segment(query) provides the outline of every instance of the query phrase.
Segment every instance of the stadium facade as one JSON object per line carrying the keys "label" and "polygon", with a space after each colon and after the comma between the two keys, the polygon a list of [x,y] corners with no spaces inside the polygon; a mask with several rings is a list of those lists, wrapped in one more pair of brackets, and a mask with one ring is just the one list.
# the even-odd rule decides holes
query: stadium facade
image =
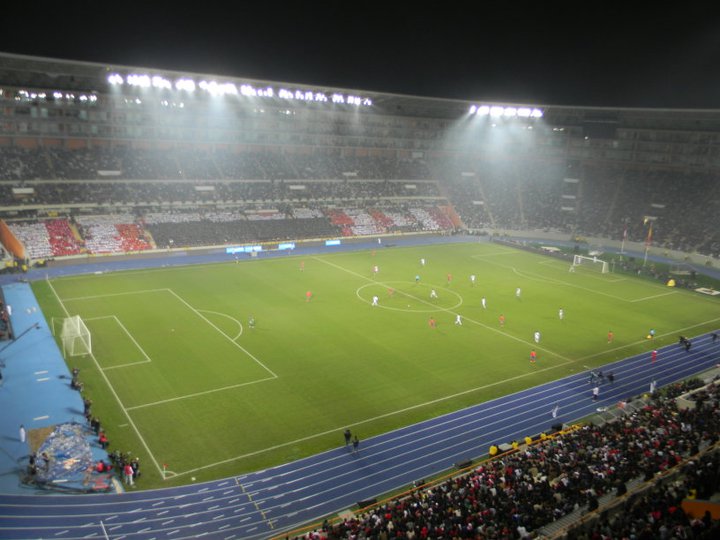
{"label": "stadium facade", "polygon": [[[68,235],[67,244],[27,255],[30,259],[163,248],[314,237],[460,229],[491,233],[528,230],[629,240],[716,257],[720,251],[716,173],[720,164],[720,111],[601,108],[461,101],[333,88],[2,54],[0,64],[2,217],[11,225],[44,218],[92,216],[90,220],[53,225],[47,236]],[[86,244],[88,227],[118,228],[130,239],[121,246]],[[203,223],[208,234],[181,235],[176,222]],[[226,223],[272,221],[249,229],[239,236],[228,233]],[[302,217],[313,219],[298,229],[286,221]],[[68,236],[80,237],[74,246]]]}

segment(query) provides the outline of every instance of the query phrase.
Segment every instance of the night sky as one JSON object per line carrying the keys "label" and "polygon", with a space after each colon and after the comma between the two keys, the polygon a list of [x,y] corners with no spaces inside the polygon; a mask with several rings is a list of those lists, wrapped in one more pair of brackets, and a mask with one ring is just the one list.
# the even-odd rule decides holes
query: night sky
{"label": "night sky", "polygon": [[604,4],[572,3],[563,11],[558,2],[544,2],[533,9],[477,3],[472,8],[455,8],[459,3],[434,2],[423,8],[418,4],[345,2],[341,3],[297,2],[290,8],[281,3],[256,2],[262,9],[245,2],[224,3],[198,2],[187,8],[175,2],[118,3],[77,1],[70,4],[44,2],[3,5],[0,51],[65,59],[149,67],[295,83],[435,97],[542,104],[621,107],[720,108],[720,18],[707,15],[700,9],[663,13],[658,4],[652,13],[630,15],[631,2],[622,9]]}

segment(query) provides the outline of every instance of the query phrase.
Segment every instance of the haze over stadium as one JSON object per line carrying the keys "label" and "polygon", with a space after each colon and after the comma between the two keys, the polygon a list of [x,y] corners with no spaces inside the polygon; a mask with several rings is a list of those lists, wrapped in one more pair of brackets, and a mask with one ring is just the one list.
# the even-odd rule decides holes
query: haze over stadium
{"label": "haze over stadium", "polygon": [[[629,535],[628,530],[702,538],[717,534],[717,486],[720,245],[720,103],[713,61],[719,36],[712,17],[674,16],[672,34],[659,14],[637,20],[596,12],[590,24],[518,9],[434,12],[366,4],[223,9],[218,6],[126,5],[110,15],[85,2],[35,13],[32,25],[11,24],[0,37],[0,376],[0,538],[185,538],[572,537],[583,534]],[[27,20],[25,6],[6,6],[6,20]]]}

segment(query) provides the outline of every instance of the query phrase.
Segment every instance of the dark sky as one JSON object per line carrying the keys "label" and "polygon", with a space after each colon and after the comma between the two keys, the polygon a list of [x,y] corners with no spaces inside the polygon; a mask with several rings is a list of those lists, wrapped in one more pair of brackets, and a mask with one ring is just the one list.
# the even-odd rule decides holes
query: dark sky
{"label": "dark sky", "polygon": [[323,2],[295,2],[291,8],[277,2],[232,3],[198,2],[186,8],[175,2],[40,2],[37,8],[26,3],[3,6],[0,51],[41,56],[148,67],[436,97],[585,106],[697,108],[720,108],[720,18],[708,16],[703,10],[664,13],[658,4],[651,14],[628,14],[634,3],[627,3],[623,9],[602,4],[572,3],[564,11],[560,2],[537,2],[532,9],[479,2],[462,9],[457,2],[434,2],[423,8],[419,3]]}

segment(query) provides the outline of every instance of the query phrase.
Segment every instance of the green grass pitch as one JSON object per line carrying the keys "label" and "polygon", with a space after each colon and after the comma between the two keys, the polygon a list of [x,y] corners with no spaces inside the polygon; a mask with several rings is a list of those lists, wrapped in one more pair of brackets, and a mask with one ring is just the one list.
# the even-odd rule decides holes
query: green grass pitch
{"label": "green grass pitch", "polygon": [[[38,282],[32,286],[49,321],[78,313],[85,321],[93,336],[93,355],[70,358],[69,367],[78,366],[95,413],[101,420],[114,447],[141,456],[144,487],[158,487],[222,477],[293,460],[342,444],[342,431],[349,426],[361,439],[438,415],[675,341],[680,331],[690,336],[718,327],[718,301],[702,295],[620,275],[599,273],[599,265],[570,272],[567,262],[485,243],[415,247],[275,259],[71,277]],[[652,344],[644,338],[651,327],[659,335]],[[539,362],[531,366],[528,355],[535,348]],[[534,343],[533,332],[541,332],[540,344]],[[614,331],[614,342],[607,343],[608,330]],[[371,306],[373,295],[378,297],[378,307]],[[458,313],[463,325],[454,324]]]}

